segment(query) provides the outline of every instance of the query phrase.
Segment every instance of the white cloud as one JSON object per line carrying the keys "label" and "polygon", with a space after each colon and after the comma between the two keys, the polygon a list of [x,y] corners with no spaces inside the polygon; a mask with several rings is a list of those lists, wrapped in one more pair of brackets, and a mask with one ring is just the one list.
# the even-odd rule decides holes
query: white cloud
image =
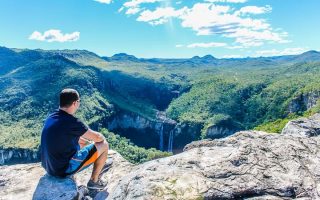
{"label": "white cloud", "polygon": [[236,46],[228,46],[225,48],[230,49],[241,49],[246,48],[246,47],[238,45]]}
{"label": "white cloud", "polygon": [[226,34],[225,37],[231,38],[235,38],[235,42],[236,42],[244,46],[259,46],[263,45],[264,41],[276,42],[280,43],[284,43],[287,41],[282,38],[287,37],[287,33],[280,33],[272,32],[272,31],[268,29],[259,31],[252,30],[245,28],[237,28],[239,29],[235,29],[233,33]]}
{"label": "white cloud", "polygon": [[247,6],[243,7],[237,12],[235,13],[238,14],[262,14],[271,12],[272,10],[271,6],[268,5],[264,7],[251,6]]}
{"label": "white cloud", "polygon": [[197,3],[191,9],[187,9],[184,15],[181,15],[180,18],[182,21],[182,26],[184,27],[191,28],[197,32],[199,36],[200,35],[210,34],[209,28],[210,30],[210,26],[219,23],[219,25],[224,25],[219,22],[223,22],[224,20],[224,24],[226,24],[231,20],[227,18],[223,19],[221,17],[230,10],[230,6],[222,6],[205,3]]}
{"label": "white cloud", "polygon": [[188,45],[178,44],[174,47],[179,48],[183,47],[192,48],[209,48],[222,47],[226,47],[227,45],[226,43],[210,42],[208,43],[193,43]]}
{"label": "white cloud", "polygon": [[248,1],[246,0],[204,0],[207,2],[215,3],[219,2],[226,3],[244,3]]}
{"label": "white cloud", "polygon": [[228,59],[231,58],[241,58],[244,56],[238,55],[226,55],[221,58],[224,58]]}
{"label": "white cloud", "polygon": [[306,49],[304,48],[287,48],[283,50],[270,49],[272,50],[264,50],[258,51],[256,52],[256,56],[273,56],[290,55],[295,55],[300,54],[306,51]]}
{"label": "white cloud", "polygon": [[219,43],[211,42],[209,43],[196,43],[190,44],[186,47],[191,48],[208,48],[219,47],[223,47],[228,45],[225,43]]}
{"label": "white cloud", "polygon": [[51,42],[68,42],[75,41],[79,40],[80,36],[80,32],[76,32],[63,34],[60,30],[51,29],[51,30],[46,31],[42,34],[41,32],[35,31],[29,36],[29,39],[32,40],[44,41]]}
{"label": "white cloud", "polygon": [[93,0],[100,3],[109,4],[113,1],[111,0]]}
{"label": "white cloud", "polygon": [[125,2],[122,7],[118,10],[120,12],[125,9],[127,9],[126,14],[129,15],[137,14],[139,12],[143,10],[145,10],[140,7],[141,4],[149,4],[158,2],[162,2],[166,0],[131,0],[126,2]]}
{"label": "white cloud", "polygon": [[163,7],[158,7],[156,10],[152,11],[149,10],[143,11],[137,19],[137,21],[142,21],[147,22],[153,25],[157,25],[162,24],[168,21],[169,18],[173,17],[177,17],[181,15],[185,10],[186,8],[181,9],[179,10],[175,10],[175,9],[171,7],[167,7],[161,8]]}
{"label": "white cloud", "polygon": [[[243,17],[239,15],[240,10],[235,10],[229,6],[224,6],[207,3],[196,3],[192,8],[188,9],[181,15],[179,17],[182,21],[181,23],[182,27],[190,28],[195,31],[199,35],[219,35],[223,37],[229,38],[233,38],[235,42],[242,46],[260,46],[267,42],[272,42],[285,43],[290,41],[284,39],[289,35],[285,32],[275,31],[272,29],[270,24],[263,19],[256,19],[248,17]],[[261,11],[255,11],[249,8],[242,11],[249,14],[249,10],[250,11],[257,13]],[[272,9],[267,6],[260,9],[264,11],[270,10]]]}
{"label": "white cloud", "polygon": [[285,38],[287,38],[289,34],[279,29],[273,29],[271,25],[266,19],[253,17],[251,15],[263,14],[271,12],[272,8],[268,5],[260,7],[256,6],[246,6],[238,9],[229,4],[218,5],[221,3],[244,3],[248,0],[206,0],[202,3],[196,3],[190,7],[185,7],[175,8],[167,4],[163,4],[154,9],[150,9],[146,7],[142,7],[141,4],[148,3],[165,2],[165,0],[132,0],[126,2],[120,10],[126,9],[126,14],[137,14],[137,21],[145,22],[154,26],[167,23],[171,19],[176,19],[180,21],[182,27],[192,29],[198,36],[207,35],[213,35],[224,38],[229,38],[233,42],[235,46],[240,46],[243,48],[261,46],[267,43],[286,43],[291,42]]}
{"label": "white cloud", "polygon": [[118,12],[122,12],[124,9],[123,5],[122,7],[118,9]]}
{"label": "white cloud", "polygon": [[198,3],[193,6],[193,8],[187,10],[186,14],[181,16],[182,22],[182,26],[191,28],[196,31],[198,35],[204,35],[203,32],[209,35],[214,34],[234,32],[235,28],[244,27],[257,30],[265,29],[271,26],[263,20],[257,19],[246,18],[242,18],[236,15],[231,12],[231,8],[228,6],[221,6],[210,4]]}
{"label": "white cloud", "polygon": [[130,0],[132,1],[128,1],[124,3],[124,6],[129,8],[132,7],[137,7],[141,5],[141,4],[148,3],[152,3],[164,1],[165,0]]}
{"label": "white cloud", "polygon": [[137,13],[141,11],[141,8],[137,7],[135,7],[127,9],[126,14],[128,15],[132,15]]}

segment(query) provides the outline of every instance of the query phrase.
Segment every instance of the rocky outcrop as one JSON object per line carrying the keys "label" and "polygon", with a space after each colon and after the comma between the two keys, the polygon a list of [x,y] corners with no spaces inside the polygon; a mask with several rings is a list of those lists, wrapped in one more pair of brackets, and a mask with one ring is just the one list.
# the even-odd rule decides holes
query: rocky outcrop
{"label": "rocky outcrop", "polygon": [[318,153],[320,141],[318,137],[313,138],[301,137],[295,137],[288,135],[277,135],[254,131],[244,131],[227,138],[218,140],[206,140],[192,143],[187,145],[184,152],[174,156],[148,162],[138,166],[120,180],[118,186],[108,195],[112,199],[228,199],[251,198],[258,197],[261,199],[277,199],[290,199],[303,197],[316,199],[320,197],[318,194],[319,190],[318,186],[320,182],[319,175],[320,171]]}
{"label": "rocky outcrop", "polygon": [[[115,162],[109,171],[102,175],[102,179],[108,183],[108,188],[104,191],[94,194],[89,194],[96,199],[115,199],[119,200],[140,199],[191,199],[258,199],[262,200],[271,199],[320,199],[320,155],[319,151],[320,137],[311,135],[315,137],[305,137],[309,134],[273,134],[257,131],[242,131],[226,138],[213,140],[209,139],[193,142],[186,146],[183,153],[172,156],[151,161],[138,165],[134,165],[128,162],[115,152],[109,153]],[[32,165],[6,166],[0,167],[0,192],[0,196],[6,198],[9,194],[13,198],[30,195],[44,172],[37,163]],[[91,170],[89,169],[75,176],[77,186],[84,185],[89,179]],[[304,128],[316,129],[313,123],[305,123]],[[315,115],[310,120],[318,120],[319,115]],[[14,189],[14,185],[19,187]]]}
{"label": "rocky outcrop", "polygon": [[320,135],[320,114],[316,114],[309,118],[302,118],[290,121],[291,122],[288,122],[282,131],[282,134],[297,135],[305,136],[309,137],[316,136]]}
{"label": "rocky outcrop", "polygon": [[304,93],[299,95],[295,98],[289,103],[288,109],[290,113],[296,113],[294,112],[304,111],[309,109],[315,106],[320,98],[320,91],[312,91],[314,92]]}
{"label": "rocky outcrop", "polygon": [[10,200],[21,199],[32,199],[35,190],[42,175],[46,174],[44,170],[39,163],[33,163],[31,164],[24,164],[8,165],[0,166],[0,199]]}
{"label": "rocky outcrop", "polygon": [[19,199],[50,200],[59,199],[91,199],[95,196],[98,199],[106,199],[108,195],[108,191],[113,190],[117,183],[123,176],[131,171],[134,165],[125,160],[121,155],[114,151],[110,150],[109,155],[114,161],[113,167],[102,176],[104,180],[108,181],[108,190],[97,193],[87,193],[88,191],[84,187],[89,179],[92,171],[92,166],[71,178],[62,179],[53,177],[46,174],[45,170],[42,168],[40,163],[22,164],[0,166],[0,199],[12,200]]}
{"label": "rocky outcrop", "polygon": [[48,199],[53,200],[75,200],[79,199],[79,194],[77,190],[77,186],[75,181],[71,178],[67,178],[63,179],[54,177],[47,174],[40,178],[40,179],[36,189],[33,195],[33,200],[44,200]]}

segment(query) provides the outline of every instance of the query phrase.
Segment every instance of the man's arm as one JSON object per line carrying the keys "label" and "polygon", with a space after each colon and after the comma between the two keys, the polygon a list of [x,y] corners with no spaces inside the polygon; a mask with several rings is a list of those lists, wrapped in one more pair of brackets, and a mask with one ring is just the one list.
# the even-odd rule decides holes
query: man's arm
{"label": "man's arm", "polygon": [[89,140],[96,142],[101,142],[105,140],[105,138],[101,133],[94,131],[89,128],[84,134],[85,135],[80,136],[82,137]]}
{"label": "man's arm", "polygon": [[80,146],[80,148],[82,148],[87,145],[91,143],[92,142],[82,137],[80,137],[79,140],[79,142],[78,142]]}

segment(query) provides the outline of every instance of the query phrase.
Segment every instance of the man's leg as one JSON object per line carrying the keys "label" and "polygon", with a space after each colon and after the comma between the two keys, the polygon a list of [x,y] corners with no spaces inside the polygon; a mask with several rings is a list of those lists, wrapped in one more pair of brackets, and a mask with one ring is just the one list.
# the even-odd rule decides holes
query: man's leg
{"label": "man's leg", "polygon": [[96,146],[98,153],[98,157],[96,161],[94,163],[92,174],[90,180],[94,181],[92,182],[97,182],[99,177],[99,175],[102,169],[105,164],[107,159],[109,146],[107,142],[105,141],[102,142],[94,143],[95,147]]}

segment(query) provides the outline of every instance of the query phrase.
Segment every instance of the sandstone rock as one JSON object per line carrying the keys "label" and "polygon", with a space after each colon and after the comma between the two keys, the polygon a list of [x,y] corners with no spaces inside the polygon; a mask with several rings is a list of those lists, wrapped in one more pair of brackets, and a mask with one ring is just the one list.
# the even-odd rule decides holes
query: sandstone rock
{"label": "sandstone rock", "polygon": [[209,140],[192,143],[185,148],[185,152],[177,155],[148,162],[136,167],[119,181],[119,183],[109,195],[110,199],[193,199],[273,199],[290,199],[297,198],[318,199],[320,190],[320,168],[319,151],[320,139],[317,137],[312,138],[302,137],[295,137],[288,135],[277,135],[254,131],[243,131],[225,139],[217,140]]}
{"label": "sandstone rock", "polygon": [[36,189],[36,190],[33,195],[33,200],[77,200],[79,199],[79,195],[77,190],[77,186],[75,182],[72,178],[62,178],[64,179],[54,177],[47,174],[45,176],[41,177]]}
{"label": "sandstone rock", "polygon": [[286,134],[295,135],[305,136],[309,137],[316,136],[320,135],[320,114],[316,114],[309,118],[302,118],[288,122],[282,131],[282,134]]}
{"label": "sandstone rock", "polygon": [[75,175],[73,180],[69,178],[65,179],[60,179],[47,175],[45,171],[41,166],[40,163],[25,164],[9,165],[0,166],[0,199],[6,200],[27,199],[68,199],[76,198],[74,199],[91,199],[96,196],[96,199],[106,199],[108,194],[108,190],[113,189],[116,185],[118,180],[122,178],[122,176],[128,173],[134,165],[125,160],[121,155],[111,149],[108,155],[114,159],[114,165],[108,172],[104,173],[102,179],[108,182],[107,190],[99,193],[90,193],[91,197],[86,194],[88,192],[84,186],[85,186],[90,178],[92,170],[92,166],[88,169],[81,172]]}
{"label": "sandstone rock", "polygon": [[31,164],[24,164],[8,165],[0,166],[0,199],[6,200],[27,199],[31,199],[39,181],[39,180],[45,173],[44,169],[41,167],[40,163],[35,163]]}
{"label": "sandstone rock", "polygon": [[[150,199],[154,200],[179,199],[249,199],[253,200],[294,199],[320,199],[320,137],[307,137],[288,134],[273,134],[257,131],[243,131],[224,139],[196,141],[186,146],[183,153],[172,156],[151,161],[138,165],[134,165],[128,162],[115,152],[110,151],[110,157],[114,158],[114,163],[110,170],[101,176],[108,184],[107,190],[94,194],[94,200],[113,200]],[[34,190],[44,172],[38,163],[30,165],[0,166],[0,197],[6,199],[31,199]],[[75,176],[77,186],[85,185],[89,179],[92,167]],[[307,120],[318,120],[319,114]],[[307,123],[305,127],[314,127],[312,123]]]}

